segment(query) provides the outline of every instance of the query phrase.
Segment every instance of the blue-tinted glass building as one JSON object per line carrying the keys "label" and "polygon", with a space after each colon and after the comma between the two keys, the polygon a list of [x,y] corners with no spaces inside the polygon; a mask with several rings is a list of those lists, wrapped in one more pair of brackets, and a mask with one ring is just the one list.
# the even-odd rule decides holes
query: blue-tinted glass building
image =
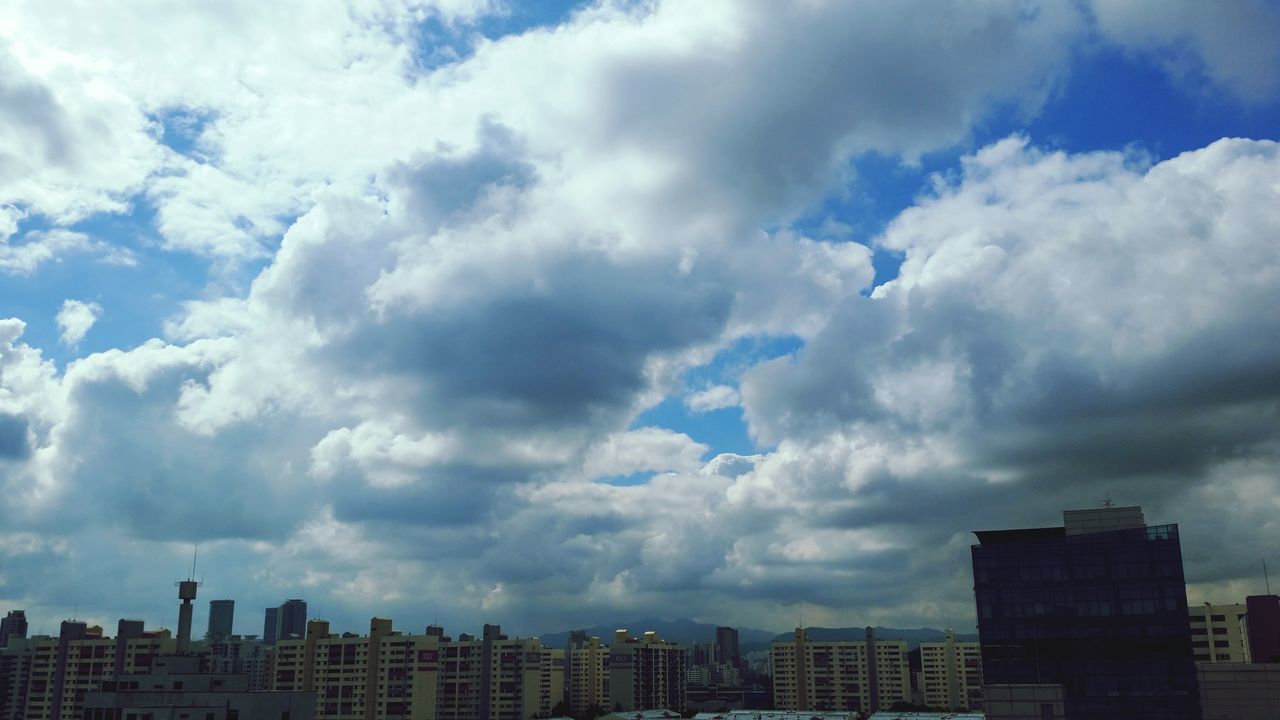
{"label": "blue-tinted glass building", "polygon": [[1064,527],[978,531],[972,557],[984,680],[989,685],[1061,684],[1067,718],[1090,720],[1199,720],[1200,712],[1177,525],[1146,526],[1137,507],[1064,512]]}

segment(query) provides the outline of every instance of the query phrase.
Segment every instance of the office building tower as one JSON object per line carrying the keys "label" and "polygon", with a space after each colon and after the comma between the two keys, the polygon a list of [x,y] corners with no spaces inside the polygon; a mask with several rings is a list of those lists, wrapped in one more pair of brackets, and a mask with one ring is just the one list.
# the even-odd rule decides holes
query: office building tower
{"label": "office building tower", "polygon": [[264,625],[262,638],[265,645],[273,645],[278,637],[279,615],[279,607],[270,607],[265,609],[264,616]]}
{"label": "office building tower", "polygon": [[632,637],[627,629],[618,629],[609,650],[608,659],[609,685],[609,707],[625,711],[659,709],[683,712],[687,703],[685,679],[686,648],[676,643],[660,640],[655,631],[646,631],[640,639]]}
{"label": "office building tower", "polygon": [[730,665],[736,668],[741,668],[741,656],[739,648],[738,631],[733,627],[716,627],[716,643],[719,654],[719,662]]}
{"label": "office building tower", "polygon": [[8,645],[10,638],[26,638],[28,630],[28,623],[23,610],[14,610],[8,612],[4,618],[0,620],[0,649]]}
{"label": "office building tower", "polygon": [[234,607],[234,600],[226,599],[222,600],[210,600],[209,607],[208,625],[205,638],[209,640],[230,637],[233,633]]}
{"label": "office building tower", "polygon": [[777,641],[771,645],[771,660],[774,672],[774,703],[778,709],[804,712],[815,711],[852,711],[871,713],[887,709],[896,702],[909,700],[910,687],[907,643],[903,641],[888,641],[877,638],[873,628],[864,629],[864,639],[848,641],[816,641],[808,639],[804,628],[796,628],[792,641]]}
{"label": "office building tower", "polygon": [[981,643],[957,641],[954,630],[947,628],[942,642],[924,642],[920,643],[921,667],[921,689],[925,706],[947,710],[982,710],[982,682]]}
{"label": "office building tower", "polygon": [[1280,596],[1274,595],[1247,596],[1246,603],[1249,647],[1252,661],[1256,663],[1280,663]]}
{"label": "office building tower", "polygon": [[[979,541],[971,549],[984,679],[987,684],[985,709],[993,718],[993,688],[1002,699],[1011,686],[1035,686],[1050,694],[1057,687],[1070,720],[1197,720],[1200,716],[1178,529],[1176,525],[1146,526],[1140,507],[1064,511],[1064,526],[975,532]],[[1046,712],[1053,712],[1053,702],[1045,702]]]}
{"label": "office building tower", "polygon": [[570,634],[566,651],[565,688],[566,701],[572,716],[587,716],[590,710],[595,709],[606,711],[613,708],[609,705],[607,664],[608,650],[599,637],[587,637],[584,631],[574,631]]}
{"label": "office building tower", "polygon": [[1190,629],[1194,658],[1197,663],[1251,663],[1246,615],[1246,604],[1214,605],[1206,604],[1189,607]]}
{"label": "office building tower", "polygon": [[276,640],[293,639],[301,639],[305,637],[307,629],[307,605],[305,601],[300,599],[288,599],[279,607],[278,616],[278,622],[276,636]]}

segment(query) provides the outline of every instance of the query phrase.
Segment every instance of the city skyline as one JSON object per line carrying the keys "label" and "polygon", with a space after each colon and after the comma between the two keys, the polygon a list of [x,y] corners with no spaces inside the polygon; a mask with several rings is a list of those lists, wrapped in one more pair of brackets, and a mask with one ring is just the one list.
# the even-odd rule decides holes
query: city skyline
{"label": "city skyline", "polygon": [[177,628],[171,582],[203,579],[192,627],[206,628],[207,597],[235,599],[238,631],[259,634],[263,608],[306,597],[309,614],[354,629],[383,614],[404,626],[478,627],[494,618],[515,636],[655,615],[782,631],[795,626],[975,627],[968,558],[975,528],[1053,526],[1062,508],[1141,504],[1152,524],[1179,524],[1189,603],[1233,603],[1264,592],[1261,564],[1280,542],[1280,423],[1280,7],[1260,0],[1037,3],[511,2],[484,0],[324,1],[287,5],[244,3],[136,8],[18,1],[0,10],[0,575],[0,609],[24,609],[33,633],[74,615],[110,627],[121,616]]}

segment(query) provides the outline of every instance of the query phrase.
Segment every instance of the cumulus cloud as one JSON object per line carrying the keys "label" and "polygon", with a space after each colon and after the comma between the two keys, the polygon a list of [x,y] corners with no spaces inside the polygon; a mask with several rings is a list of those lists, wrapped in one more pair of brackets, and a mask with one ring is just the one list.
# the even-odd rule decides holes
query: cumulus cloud
{"label": "cumulus cloud", "polygon": [[[96,19],[26,5],[5,25],[0,96],[31,100],[24,109],[0,103],[0,139],[21,138],[23,170],[0,178],[0,269],[27,274],[65,253],[101,249],[69,226],[92,212],[152,207],[163,248],[263,268],[242,293],[207,292],[165,321],[166,337],[76,360],[61,372],[21,340],[21,321],[0,321],[0,476],[18,503],[2,532],[30,559],[5,571],[51,619],[72,591],[57,579],[76,553],[110,546],[93,567],[138,587],[167,587],[199,540],[209,576],[251,606],[305,593],[338,622],[438,607],[459,622],[510,621],[524,631],[647,613],[722,612],[721,619],[772,626],[800,605],[810,622],[921,622],[971,616],[965,551],[969,526],[1050,521],[1060,506],[1105,493],[1148,501],[1155,518],[1193,500],[1226,517],[1237,498],[1264,496],[1274,455],[1275,306],[1277,149],[1270,142],[1228,141],[1149,167],[1112,152],[1066,156],[1014,137],[972,153],[875,241],[905,258],[899,278],[872,291],[872,248],[791,227],[795,219],[858,184],[857,160],[870,152],[910,161],[963,142],[996,106],[1034,113],[1059,82],[1089,21],[1074,4],[893,5],[747,2],[593,4],[558,26],[474,43],[465,58],[425,68],[413,42],[421,22],[471,23],[489,4],[330,4],[291,10],[254,3],[167,9],[147,24],[108,11]],[[637,421],[647,409],[689,390],[687,375],[744,339],[791,337],[803,348],[683,398],[694,413],[740,405],[761,454],[719,455],[687,434]],[[78,341],[97,313],[77,306],[62,327]],[[164,601],[128,591],[121,613],[164,607]],[[305,46],[272,41],[283,25],[310,39]],[[1206,569],[1188,552],[1198,579],[1237,571]],[[60,227],[22,232],[37,217]]]}
{"label": "cumulus cloud", "polygon": [[60,339],[63,344],[72,347],[77,347],[102,314],[103,309],[98,303],[67,299],[63,303],[55,319],[61,333]]}

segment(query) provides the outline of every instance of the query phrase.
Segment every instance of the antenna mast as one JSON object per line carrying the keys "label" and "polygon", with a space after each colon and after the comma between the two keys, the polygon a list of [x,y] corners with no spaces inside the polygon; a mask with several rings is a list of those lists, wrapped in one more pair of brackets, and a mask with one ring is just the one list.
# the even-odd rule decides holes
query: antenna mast
{"label": "antenna mast", "polygon": [[1269,583],[1269,577],[1266,564],[1265,559],[1262,560],[1262,565],[1264,573],[1264,581],[1267,595],[1271,594]]}

